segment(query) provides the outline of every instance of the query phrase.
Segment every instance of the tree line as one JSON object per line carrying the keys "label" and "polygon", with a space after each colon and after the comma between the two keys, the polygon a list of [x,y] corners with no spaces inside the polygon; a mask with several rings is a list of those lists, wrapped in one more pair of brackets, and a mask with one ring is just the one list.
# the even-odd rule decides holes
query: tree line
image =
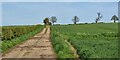
{"label": "tree line", "polygon": [[53,23],[53,26],[55,22],[56,23],[57,22],[57,18],[54,16],[53,15],[50,19],[46,17],[43,21],[44,24],[47,25],[52,25]]}
{"label": "tree line", "polygon": [[[46,17],[43,21],[44,24],[47,25],[55,25],[53,24],[57,22],[57,17],[53,16],[50,18]],[[95,18],[95,23],[99,23],[97,22],[100,21],[103,16],[102,15],[99,11],[97,14],[96,20]],[[73,24],[78,24],[76,23],[80,21],[78,20],[80,20],[78,16],[74,16],[72,20],[73,22]],[[114,23],[120,19],[115,15],[113,15],[111,19],[112,21],[113,19]]]}

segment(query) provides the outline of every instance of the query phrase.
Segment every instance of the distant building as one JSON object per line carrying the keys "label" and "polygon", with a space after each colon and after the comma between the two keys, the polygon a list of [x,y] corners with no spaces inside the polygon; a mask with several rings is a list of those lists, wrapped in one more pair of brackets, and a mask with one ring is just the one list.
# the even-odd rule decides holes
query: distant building
{"label": "distant building", "polygon": [[118,16],[120,20],[120,0],[118,3]]}

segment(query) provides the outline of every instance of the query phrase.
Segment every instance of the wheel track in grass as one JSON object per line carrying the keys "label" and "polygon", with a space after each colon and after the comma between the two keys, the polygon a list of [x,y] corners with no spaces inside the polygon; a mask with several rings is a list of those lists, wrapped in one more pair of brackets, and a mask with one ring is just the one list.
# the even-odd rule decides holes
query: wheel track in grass
{"label": "wheel track in grass", "polygon": [[6,53],[2,55],[3,60],[6,58],[57,58],[57,57],[53,49],[52,45],[50,41],[50,27],[48,26],[42,30],[43,31],[37,34],[33,37],[29,39],[23,43],[14,47],[15,48],[11,49]]}
{"label": "wheel track in grass", "polygon": [[[66,40],[64,40],[66,44],[68,44],[71,50],[74,55],[74,56],[76,59],[77,60],[82,60],[80,59],[81,57],[77,54],[77,50],[73,47],[71,43],[65,39]],[[59,36],[63,37],[64,38],[60,33],[59,32]]]}
{"label": "wheel track in grass", "polygon": [[80,56],[77,54],[77,50],[66,40],[65,41],[70,47],[74,55],[77,59],[78,60],[80,60]]}

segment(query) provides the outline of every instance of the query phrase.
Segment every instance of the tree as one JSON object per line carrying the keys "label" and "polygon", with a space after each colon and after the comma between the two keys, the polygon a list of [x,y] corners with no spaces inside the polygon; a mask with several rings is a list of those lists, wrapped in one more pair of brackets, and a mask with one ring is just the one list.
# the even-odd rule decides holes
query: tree
{"label": "tree", "polygon": [[114,23],[118,20],[120,19],[115,15],[113,15],[111,19],[112,20],[114,20]]}
{"label": "tree", "polygon": [[43,22],[46,26],[47,25],[49,24],[49,18],[45,18]]}
{"label": "tree", "polygon": [[79,23],[79,18],[77,16],[73,16],[75,17],[71,20],[75,23],[73,24],[77,24],[78,21]]}
{"label": "tree", "polygon": [[51,21],[50,23],[49,21],[49,25],[52,25]]}
{"label": "tree", "polygon": [[97,23],[99,22],[97,21],[101,21],[99,20],[103,17],[102,16],[100,12],[97,13],[97,17],[95,21]]}
{"label": "tree", "polygon": [[51,18],[51,22],[53,23],[53,26],[56,21],[57,23],[57,18],[54,16],[52,16]]}

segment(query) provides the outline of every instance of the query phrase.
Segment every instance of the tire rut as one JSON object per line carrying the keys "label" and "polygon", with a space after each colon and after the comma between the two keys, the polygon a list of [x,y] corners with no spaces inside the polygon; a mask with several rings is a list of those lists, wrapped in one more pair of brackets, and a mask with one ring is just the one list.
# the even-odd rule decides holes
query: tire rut
{"label": "tire rut", "polygon": [[41,32],[37,34],[36,35],[25,42],[24,43],[17,46],[13,49],[4,55],[3,58],[56,58],[56,56],[53,50],[52,51],[52,46],[50,40],[49,41],[50,35],[50,29],[51,28],[47,27],[43,29],[42,32]]}

